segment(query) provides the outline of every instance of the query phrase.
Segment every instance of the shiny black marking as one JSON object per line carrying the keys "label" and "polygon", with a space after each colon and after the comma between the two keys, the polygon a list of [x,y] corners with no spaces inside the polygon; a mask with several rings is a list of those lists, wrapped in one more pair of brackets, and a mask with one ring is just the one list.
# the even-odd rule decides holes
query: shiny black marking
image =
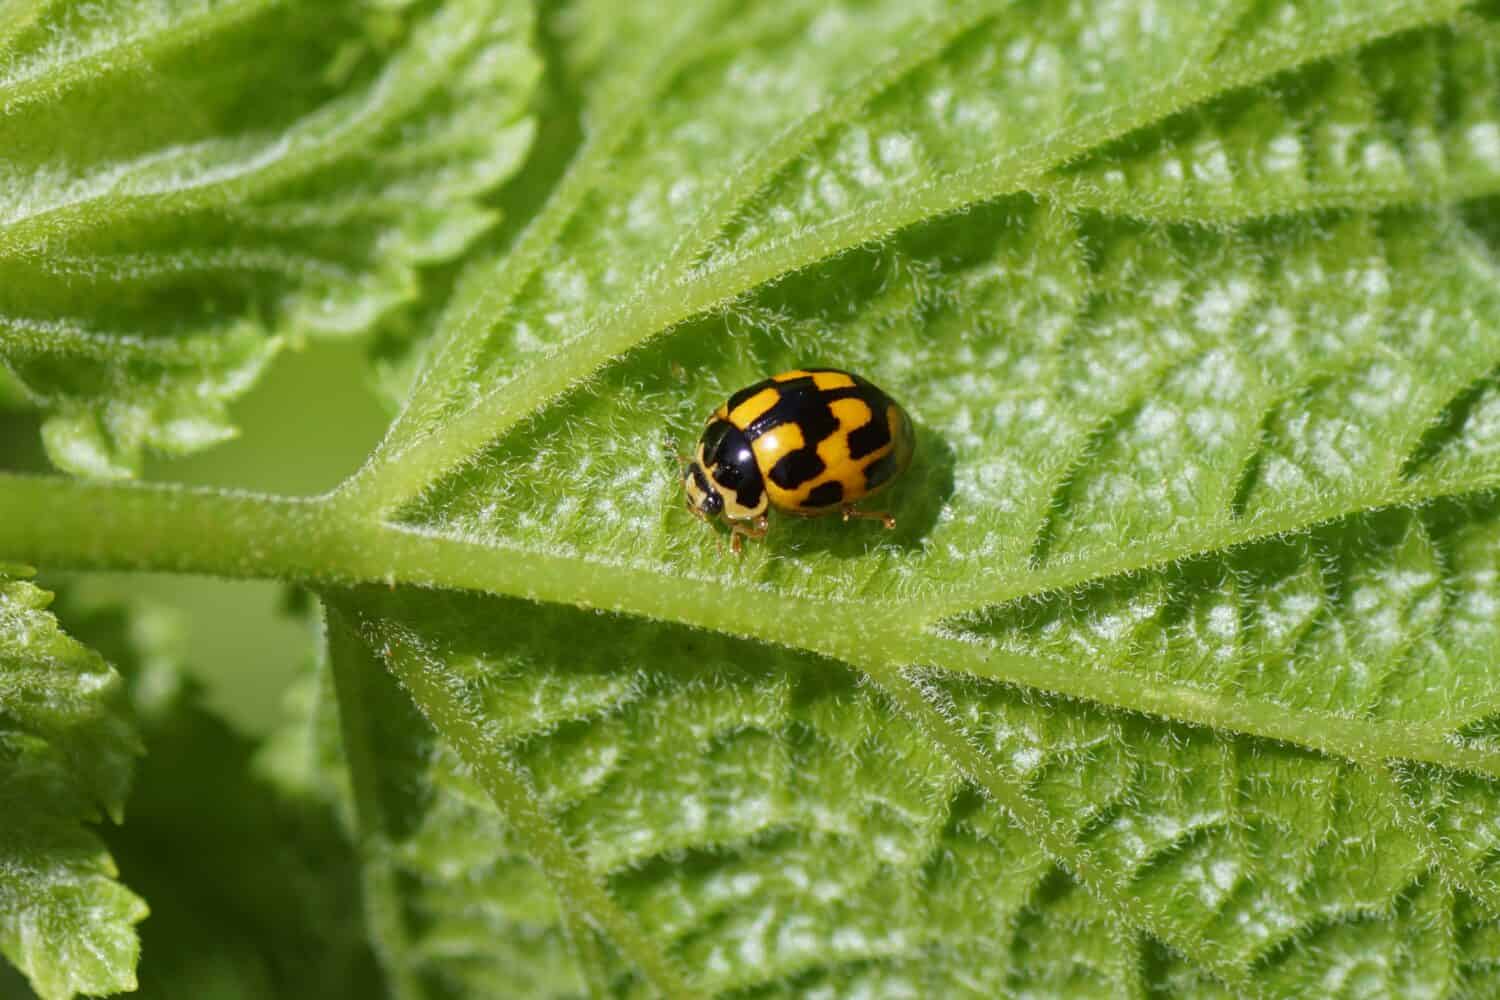
{"label": "shiny black marking", "polygon": [[844,493],[842,483],[835,481],[830,481],[819,485],[810,491],[806,498],[799,505],[804,508],[819,508],[831,506],[842,501]]}
{"label": "shiny black marking", "polygon": [[826,470],[826,465],[813,449],[803,448],[783,455],[772,467],[768,475],[773,483],[785,490],[793,490],[822,474]]}
{"label": "shiny black marking", "polygon": [[743,507],[753,510],[761,504],[764,491],[763,479],[757,475],[753,483],[743,484],[736,494],[736,500]]}
{"label": "shiny black marking", "polygon": [[734,393],[726,402],[725,407],[730,411],[768,387],[776,390],[779,394],[784,393],[787,388],[793,386],[810,388],[816,391],[815,383],[811,377],[812,373],[830,372],[847,376],[859,384],[864,381],[853,374],[836,369],[824,368],[810,368],[802,370],[810,374],[780,383],[773,378],[764,379]]}
{"label": "shiny black marking", "polygon": [[795,423],[802,429],[805,446],[811,448],[837,430],[840,424],[828,405],[834,400],[849,397],[867,398],[865,392],[858,386],[827,390],[819,390],[810,378],[801,378],[776,385],[782,394],[774,405],[745,428],[746,436],[753,441],[775,428],[787,423]]}
{"label": "shiny black marking", "polygon": [[705,461],[711,465],[715,460],[715,454],[721,447],[727,433],[735,429],[732,425],[725,421],[715,418],[708,423],[700,438],[700,443]]}
{"label": "shiny black marking", "polygon": [[867,492],[872,492],[888,482],[900,471],[896,463],[897,456],[894,451],[870,463],[864,470]]}
{"label": "shiny black marking", "polygon": [[719,486],[728,491],[736,491],[746,479],[746,471],[741,464],[715,464],[712,470],[713,479]]}
{"label": "shiny black marking", "polygon": [[[721,419],[712,420],[703,435],[705,460],[714,479],[726,489],[736,489],[738,502],[752,509],[761,502],[765,485],[748,444],[783,424],[795,424],[801,433],[804,447],[782,456],[765,474],[778,488],[793,491],[826,472],[826,464],[817,453],[817,446],[841,429],[829,405],[841,398],[858,398],[871,409],[871,420],[847,432],[851,458],[856,462],[890,445],[891,452],[865,467],[866,493],[878,489],[900,474],[911,451],[911,430],[890,397],[860,376],[832,368],[807,368],[807,374],[781,383],[770,377],[738,391],[724,405],[729,412],[768,388],[776,391],[776,403],[741,430]],[[845,498],[842,485],[836,482],[818,486],[801,505],[806,508],[834,506]],[[854,385],[826,390],[817,387],[813,373],[834,372],[849,377]],[[892,409],[898,410],[897,441],[893,442],[889,420]]]}
{"label": "shiny black marking", "polygon": [[[817,445],[839,431],[840,423],[830,408],[831,402],[844,398],[857,398],[865,402],[874,414],[883,415],[892,404],[882,391],[860,377],[833,369],[807,369],[808,375],[782,382],[766,379],[735,394],[726,405],[731,409],[768,387],[778,392],[777,401],[744,429],[745,438],[752,442],[781,425],[791,423],[799,428],[804,442],[802,448],[782,456],[767,473],[771,481],[785,490],[793,490],[825,472],[826,465],[816,452]],[[866,455],[884,445],[889,439],[888,429],[872,420],[872,429],[865,432],[859,443],[863,448],[855,457]],[[854,381],[855,385],[825,390],[818,388],[811,372],[839,372]],[[881,440],[869,448],[870,442],[878,435]]]}
{"label": "shiny black marking", "polygon": [[768,386],[776,385],[772,379],[766,379],[743,388],[731,395],[725,403],[725,410],[731,411],[750,398]]}
{"label": "shiny black marking", "polygon": [[722,489],[735,493],[736,501],[742,506],[753,509],[760,503],[765,486],[753,451],[744,433],[726,421],[715,419],[708,424],[700,441],[705,462],[709,467],[712,478]]}
{"label": "shiny black marking", "polygon": [[869,422],[855,429],[848,434],[848,444],[851,458],[857,460],[869,455],[890,443],[891,439],[885,409],[872,409],[872,416]]}
{"label": "shiny black marking", "polygon": [[752,464],[748,473],[743,467],[731,466],[717,466],[714,471],[714,479],[724,490],[733,492],[737,503],[744,507],[753,509],[759,504],[764,487],[763,481],[758,469]]}

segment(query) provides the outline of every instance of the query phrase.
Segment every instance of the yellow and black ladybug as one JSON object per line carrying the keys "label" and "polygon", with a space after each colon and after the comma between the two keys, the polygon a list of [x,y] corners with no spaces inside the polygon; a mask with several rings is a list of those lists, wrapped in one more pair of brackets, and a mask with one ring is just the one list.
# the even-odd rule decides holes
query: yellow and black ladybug
{"label": "yellow and black ladybug", "polygon": [[690,511],[706,521],[722,515],[732,530],[734,551],[739,552],[741,535],[759,539],[766,534],[768,506],[798,516],[817,516],[840,510],[844,518],[874,518],[893,528],[896,522],[890,514],[855,510],[852,505],[890,484],[909,466],[915,446],[910,417],[887,394],[860,376],[840,370],[819,368],[785,371],[735,392],[710,418],[683,476]]}

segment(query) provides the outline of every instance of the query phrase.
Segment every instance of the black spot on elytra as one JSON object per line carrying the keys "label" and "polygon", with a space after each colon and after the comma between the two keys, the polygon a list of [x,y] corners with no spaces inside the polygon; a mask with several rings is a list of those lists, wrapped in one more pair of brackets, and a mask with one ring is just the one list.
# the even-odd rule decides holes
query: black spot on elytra
{"label": "black spot on elytra", "polygon": [[821,484],[810,491],[808,495],[799,506],[809,509],[827,507],[840,503],[844,494],[842,484],[836,481],[830,481]]}
{"label": "black spot on elytra", "polygon": [[743,507],[750,509],[754,509],[760,505],[764,489],[763,479],[758,474],[753,480],[742,483],[736,494],[736,502]]}
{"label": "black spot on elytra", "polygon": [[758,468],[752,457],[749,461],[733,465],[715,467],[713,477],[716,483],[725,491],[734,493],[737,503],[744,507],[753,509],[759,504],[763,490],[763,481]]}
{"label": "black spot on elytra", "polygon": [[876,410],[869,422],[855,429],[848,434],[848,441],[851,458],[857,460],[869,455],[890,443],[891,439],[884,413]]}
{"label": "black spot on elytra", "polygon": [[779,384],[780,398],[770,409],[755,420],[746,429],[746,435],[753,441],[782,424],[794,423],[801,429],[806,447],[812,447],[836,431],[839,425],[829,406],[833,400],[860,395],[858,388],[839,389],[824,391],[818,390],[810,378]]}
{"label": "black spot on elytra", "polygon": [[715,465],[712,474],[716,483],[726,490],[733,491],[739,488],[745,477],[744,470],[740,466],[732,464],[728,465]]}
{"label": "black spot on elytra", "polygon": [[769,473],[770,480],[784,490],[793,490],[824,472],[826,467],[822,459],[810,448],[802,448],[784,455],[774,464]]}
{"label": "black spot on elytra", "polygon": [[897,470],[894,453],[889,453],[870,463],[865,469],[866,491],[871,492],[887,482],[896,474]]}

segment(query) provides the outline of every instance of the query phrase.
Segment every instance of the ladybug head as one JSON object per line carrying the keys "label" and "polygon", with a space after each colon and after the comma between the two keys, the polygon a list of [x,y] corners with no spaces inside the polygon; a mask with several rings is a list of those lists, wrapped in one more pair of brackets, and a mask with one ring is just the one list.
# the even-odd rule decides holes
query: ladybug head
{"label": "ladybug head", "polygon": [[683,479],[689,510],[705,522],[721,517],[732,522],[752,521],[764,514],[768,501],[754,451],[743,432],[722,419],[714,418],[706,427],[693,457],[685,462]]}
{"label": "ladybug head", "polygon": [[684,474],[684,486],[688,501],[688,507],[697,516],[706,521],[718,517],[724,510],[724,498],[717,483],[706,473],[700,461],[696,458],[687,464]]}

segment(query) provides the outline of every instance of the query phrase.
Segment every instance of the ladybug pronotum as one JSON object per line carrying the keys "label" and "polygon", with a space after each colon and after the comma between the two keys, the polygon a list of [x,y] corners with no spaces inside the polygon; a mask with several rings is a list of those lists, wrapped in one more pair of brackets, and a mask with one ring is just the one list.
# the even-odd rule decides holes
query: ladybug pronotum
{"label": "ladybug pronotum", "polygon": [[690,511],[707,522],[722,515],[731,529],[733,551],[740,551],[741,537],[764,538],[769,507],[797,516],[818,516],[838,511],[845,518],[880,519],[888,529],[896,525],[891,514],[856,510],[852,505],[889,485],[909,466],[914,450],[913,426],[904,410],[880,389],[860,376],[834,369],[797,369],[778,374],[735,392],[709,419],[693,456],[685,465],[684,483]]}

